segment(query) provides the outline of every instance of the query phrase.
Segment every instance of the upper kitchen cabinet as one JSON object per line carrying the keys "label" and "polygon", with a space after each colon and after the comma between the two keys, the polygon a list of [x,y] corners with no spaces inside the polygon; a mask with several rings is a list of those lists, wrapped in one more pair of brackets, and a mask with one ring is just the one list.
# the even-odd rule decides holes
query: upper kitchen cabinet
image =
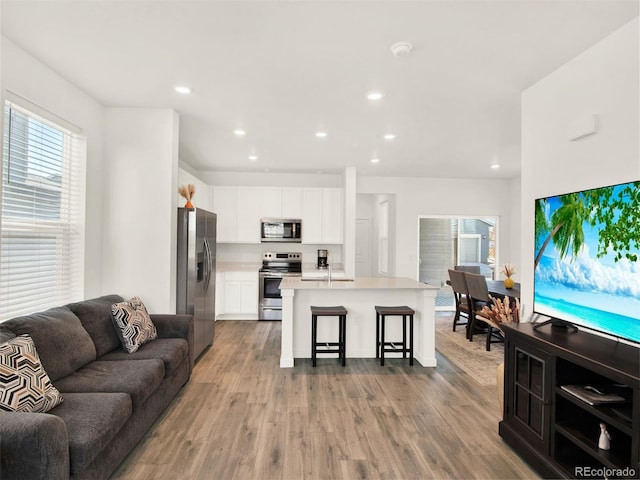
{"label": "upper kitchen cabinet", "polygon": [[257,187],[213,186],[213,207],[218,216],[218,242],[225,243],[235,242],[240,243],[260,243],[259,224],[262,212],[262,203],[261,190]]}
{"label": "upper kitchen cabinet", "polygon": [[260,187],[237,187],[237,241],[245,243],[260,243],[260,220],[263,216],[263,211],[264,201],[263,196],[264,190]]}
{"label": "upper kitchen cabinet", "polygon": [[303,243],[322,244],[341,244],[343,241],[343,189],[339,188],[303,188],[302,201],[302,221]]}
{"label": "upper kitchen cabinet", "polygon": [[262,187],[260,195],[262,199],[261,204],[262,209],[261,213],[263,218],[281,218],[285,216],[282,214],[283,198],[282,191],[283,189],[279,187]]}
{"label": "upper kitchen cabinet", "polygon": [[302,188],[296,187],[283,187],[281,190],[281,198],[282,204],[281,208],[282,218],[293,219],[302,219]]}
{"label": "upper kitchen cabinet", "polygon": [[261,194],[262,200],[262,218],[273,218],[300,219],[302,216],[302,188],[298,187],[258,187],[262,190]]}
{"label": "upper kitchen cabinet", "polygon": [[216,186],[212,188],[213,204],[213,211],[217,213],[217,242],[237,242],[237,215],[238,211],[237,192],[237,187],[233,186]]}
{"label": "upper kitchen cabinet", "polygon": [[303,243],[341,244],[343,235],[343,189],[339,188],[264,187],[242,186],[213,186],[213,211],[218,214],[218,241],[225,243],[260,243],[260,218],[270,218],[302,219]]}

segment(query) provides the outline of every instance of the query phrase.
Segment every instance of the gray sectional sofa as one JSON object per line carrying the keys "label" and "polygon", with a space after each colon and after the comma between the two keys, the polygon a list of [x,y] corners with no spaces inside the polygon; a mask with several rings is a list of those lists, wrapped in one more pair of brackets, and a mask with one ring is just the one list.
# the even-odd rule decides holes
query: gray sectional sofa
{"label": "gray sectional sofa", "polygon": [[101,479],[109,477],[189,379],[194,363],[193,334],[193,318],[189,315],[150,315],[159,336],[131,354],[124,351],[111,319],[111,304],[123,301],[121,296],[109,295],[13,319],[0,324],[6,334],[27,334],[32,337],[42,364],[53,384],[63,396],[63,402],[47,413],[21,413],[0,411],[0,476],[1,480],[18,479]]}

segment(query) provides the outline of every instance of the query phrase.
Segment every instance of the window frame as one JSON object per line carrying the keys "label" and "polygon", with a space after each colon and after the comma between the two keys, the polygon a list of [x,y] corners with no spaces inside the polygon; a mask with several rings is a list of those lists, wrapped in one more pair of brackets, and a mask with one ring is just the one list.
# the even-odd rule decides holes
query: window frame
{"label": "window frame", "polygon": [[[0,125],[2,129],[2,160],[0,170],[0,321],[82,299],[84,294],[85,191],[86,187],[86,138],[78,127],[31,102],[7,91],[2,103],[3,109]],[[54,129],[62,134],[63,143],[43,141],[44,146],[60,146],[60,152],[53,153],[51,165],[55,164],[56,156],[60,153],[63,159],[60,168],[60,197],[56,198],[55,193],[46,200],[40,198],[57,190],[57,178],[54,183],[40,175],[33,177],[37,182],[31,185],[27,182],[17,185],[12,199],[21,193],[32,192],[33,200],[22,202],[16,199],[14,204],[7,207],[15,213],[32,205],[33,210],[23,218],[19,215],[9,216],[5,206],[5,185],[9,148],[8,139],[10,134],[15,134],[13,141],[24,140],[25,150],[23,162],[24,178],[27,179],[28,147],[32,139],[27,132],[9,132],[6,120],[8,108],[32,121]],[[33,168],[36,173],[42,173],[45,162],[41,162]],[[50,208],[52,213],[37,209],[38,205]],[[52,244],[46,239],[54,239],[55,245],[47,250]],[[14,248],[14,255],[8,255],[9,250]],[[37,125],[46,133],[48,129]]]}

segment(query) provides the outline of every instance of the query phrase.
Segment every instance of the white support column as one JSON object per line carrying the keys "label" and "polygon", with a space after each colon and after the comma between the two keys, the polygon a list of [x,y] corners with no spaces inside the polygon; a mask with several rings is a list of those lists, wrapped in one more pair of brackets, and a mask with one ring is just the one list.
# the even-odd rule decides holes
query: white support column
{"label": "white support column", "polygon": [[417,326],[417,333],[415,330],[413,335],[417,335],[419,347],[416,350],[415,357],[423,367],[436,367],[435,346],[435,301],[437,290],[433,289],[416,290],[416,307],[418,320],[414,328]]}
{"label": "white support column", "polygon": [[280,368],[289,368],[294,367],[293,346],[293,316],[294,314],[293,301],[295,290],[291,289],[282,289],[281,294],[283,303],[282,308],[281,344],[281,349]]}

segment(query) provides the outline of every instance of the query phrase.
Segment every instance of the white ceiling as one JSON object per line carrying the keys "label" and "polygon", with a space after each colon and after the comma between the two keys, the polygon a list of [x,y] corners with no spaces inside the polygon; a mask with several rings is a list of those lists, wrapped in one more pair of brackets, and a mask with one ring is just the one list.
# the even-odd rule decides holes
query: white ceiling
{"label": "white ceiling", "polygon": [[[354,165],[360,174],[441,177],[513,177],[520,173],[520,92],[638,15],[638,0],[567,1],[563,0],[433,1],[114,1],[2,0],[2,33],[106,106],[175,108],[180,114],[180,159],[199,170],[333,173]],[[395,58],[389,47],[400,39],[415,45],[409,57]],[[185,98],[172,91],[175,84],[188,84],[194,92]],[[386,93],[382,101],[370,102],[365,94],[375,89]],[[381,139],[388,130],[398,135],[392,142]],[[329,132],[325,140],[314,137],[319,128]],[[241,139],[232,133],[239,126],[248,133]],[[503,166],[498,170],[488,168],[494,160]],[[381,160],[377,165],[369,162],[374,154]],[[252,152],[259,157],[254,163],[247,159]]]}

